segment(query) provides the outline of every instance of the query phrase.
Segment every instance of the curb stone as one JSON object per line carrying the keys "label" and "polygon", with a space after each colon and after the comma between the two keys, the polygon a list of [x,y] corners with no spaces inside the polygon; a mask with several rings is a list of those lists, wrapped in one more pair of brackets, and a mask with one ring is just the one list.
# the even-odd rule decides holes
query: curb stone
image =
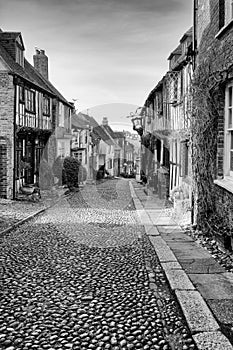
{"label": "curb stone", "polygon": [[[168,245],[162,238],[153,222],[143,224],[142,220],[140,220],[153,246],[166,275],[170,288],[174,291],[179,304],[180,305],[189,328],[198,350],[233,350],[233,347],[225,335],[220,331],[220,327],[217,322],[202,296],[194,286],[185,272],[180,265],[178,261]],[[140,217],[147,215],[146,209],[142,208],[142,204],[138,205],[138,201],[139,199],[133,186],[131,180],[129,183],[131,193],[135,206],[137,214]],[[150,235],[153,225],[156,229],[156,235]]]}

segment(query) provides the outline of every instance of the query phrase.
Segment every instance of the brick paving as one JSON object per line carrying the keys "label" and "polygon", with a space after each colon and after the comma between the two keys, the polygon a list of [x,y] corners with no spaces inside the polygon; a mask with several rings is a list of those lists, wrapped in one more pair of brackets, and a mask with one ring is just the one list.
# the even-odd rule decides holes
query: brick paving
{"label": "brick paving", "polygon": [[126,350],[131,349],[184,349],[196,349],[183,315],[170,288],[160,263],[134,209],[128,182],[127,180],[111,180],[96,185],[91,185],[81,191],[61,200],[55,205],[43,213],[0,238],[0,258],[1,262],[0,293],[1,302],[0,311],[0,348],[9,350],[44,349],[98,349]]}

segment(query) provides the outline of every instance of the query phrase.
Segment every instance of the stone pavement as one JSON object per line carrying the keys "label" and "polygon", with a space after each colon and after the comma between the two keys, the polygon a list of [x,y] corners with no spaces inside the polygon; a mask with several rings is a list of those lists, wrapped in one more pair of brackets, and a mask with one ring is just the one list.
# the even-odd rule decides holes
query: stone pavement
{"label": "stone pavement", "polygon": [[218,350],[228,350],[233,349],[232,341],[233,339],[233,274],[227,271],[218,264],[208,251],[201,247],[190,237],[185,233],[175,220],[164,207],[164,201],[158,199],[157,195],[146,195],[143,186],[135,181],[131,181],[131,191],[138,215],[154,247],[156,253],[162,265],[171,288],[175,293],[188,324],[194,339],[199,349]]}
{"label": "stone pavement", "polygon": [[131,196],[128,180],[110,180],[96,186],[87,186],[83,190],[61,200],[40,215],[0,237],[0,349],[5,350],[130,350],[197,350],[194,342],[174,294],[169,288],[165,274],[151,243],[137,215]]}
{"label": "stone pavement", "polygon": [[0,198],[0,235],[4,234],[28,220],[32,218],[36,215],[44,211],[55,204],[65,193],[67,191],[62,186],[58,187],[54,187],[49,190],[41,190],[41,199],[35,202],[26,198],[26,196],[24,200],[13,200]]}

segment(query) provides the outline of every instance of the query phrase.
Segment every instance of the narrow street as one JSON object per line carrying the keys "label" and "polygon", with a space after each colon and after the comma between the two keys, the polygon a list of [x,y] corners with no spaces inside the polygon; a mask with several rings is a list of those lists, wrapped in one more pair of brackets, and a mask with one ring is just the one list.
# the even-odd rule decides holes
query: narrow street
{"label": "narrow street", "polygon": [[108,180],[96,186],[90,185],[66,198],[44,213],[4,236],[0,238],[1,281],[0,286],[0,349],[14,350],[39,349],[75,349],[79,350],[102,349],[126,350],[131,349],[162,349],[196,349],[177,302],[169,288],[163,271],[148,238],[139,222],[130,193],[129,180]]}

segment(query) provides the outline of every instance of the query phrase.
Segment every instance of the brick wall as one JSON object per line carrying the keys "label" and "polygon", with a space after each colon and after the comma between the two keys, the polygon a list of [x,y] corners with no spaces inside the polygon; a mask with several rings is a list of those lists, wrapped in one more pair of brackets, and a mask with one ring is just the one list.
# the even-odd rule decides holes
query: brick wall
{"label": "brick wall", "polygon": [[199,0],[198,3],[197,22],[197,45],[199,46],[200,43],[204,32],[206,28],[210,23],[210,5],[209,0]]}
{"label": "brick wall", "polygon": [[228,232],[221,232],[221,230],[218,230],[218,232],[215,232],[215,238],[216,236],[218,242],[221,247],[231,250],[233,249],[231,237],[233,237],[232,233],[233,229],[232,225],[233,215],[233,194],[230,192],[217,185],[215,186],[216,206],[216,212],[217,216],[222,223],[224,222],[226,228],[227,227],[228,228]]}
{"label": "brick wall", "polygon": [[7,143],[5,139],[3,138],[1,139],[0,140],[0,198],[6,198],[7,196]]}
{"label": "brick wall", "polygon": [[[210,71],[215,72],[224,70],[233,63],[233,28],[228,27],[220,36],[219,32],[224,23],[224,0],[198,0],[197,25],[198,47],[198,56],[197,63],[200,65],[204,63],[210,66]],[[213,103],[218,110],[217,143],[217,154],[215,178],[223,178],[224,174],[224,126],[225,86],[230,76],[229,74],[227,79],[218,85],[218,89],[212,97]],[[216,185],[211,188],[213,188],[213,196],[215,205],[216,213],[219,219],[226,217],[226,213],[223,209],[226,205],[230,208],[227,215],[230,219],[233,208],[233,194]],[[224,241],[224,235],[222,235],[222,240]],[[207,173],[210,169],[206,169]]]}
{"label": "brick wall", "polygon": [[0,184],[0,196],[7,198],[12,198],[13,192],[13,169],[14,165],[13,156],[14,151],[13,148],[13,138],[14,126],[13,122],[14,110],[14,92],[13,77],[4,72],[0,72],[0,127],[1,147],[2,157],[0,164],[1,170],[1,174],[3,178]]}

